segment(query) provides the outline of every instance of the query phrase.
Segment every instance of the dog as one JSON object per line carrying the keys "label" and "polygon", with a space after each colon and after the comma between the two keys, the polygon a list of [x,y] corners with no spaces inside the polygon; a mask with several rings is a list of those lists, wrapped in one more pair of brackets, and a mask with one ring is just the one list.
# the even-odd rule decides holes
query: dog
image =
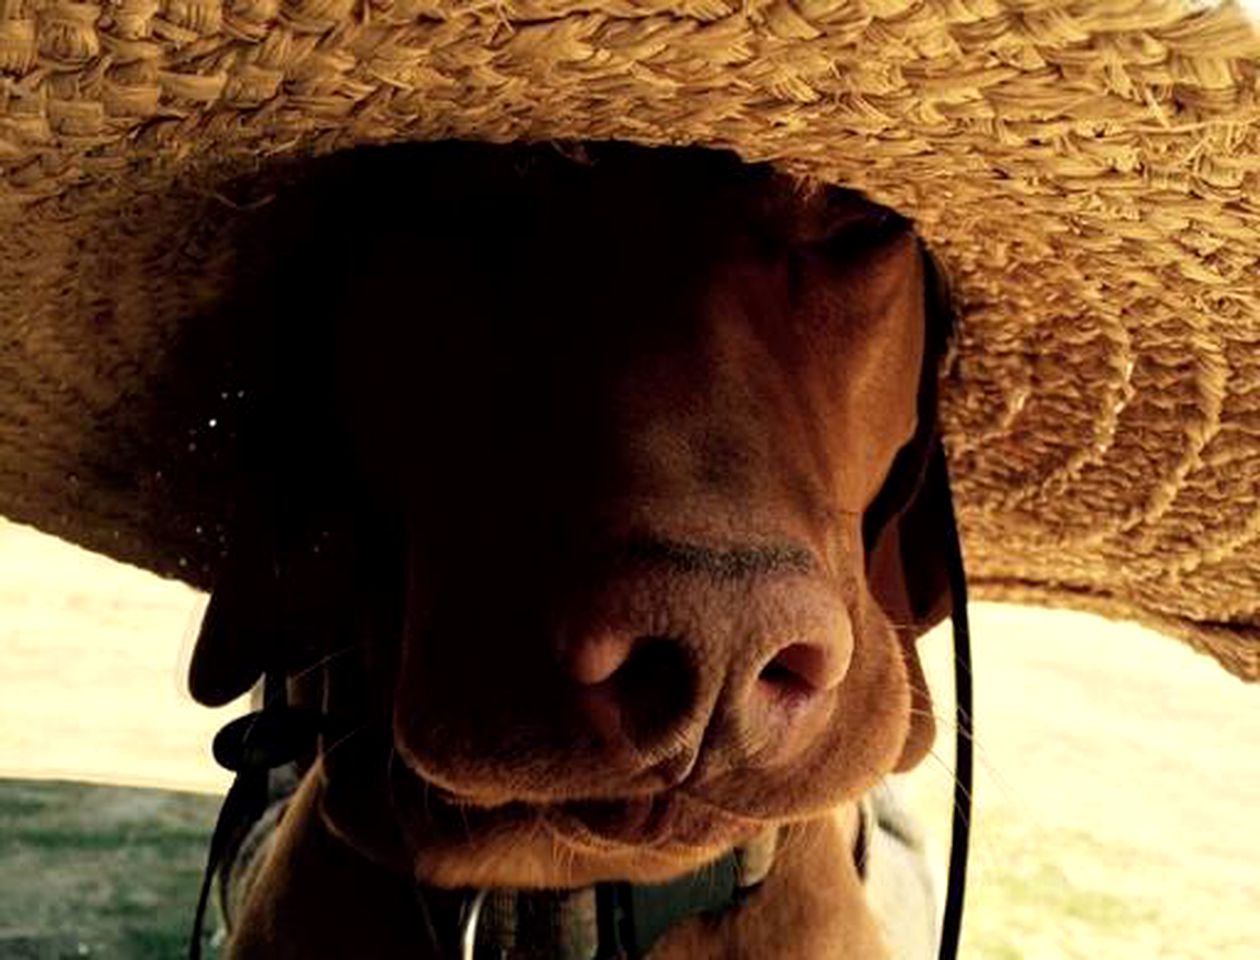
{"label": "dog", "polygon": [[932,708],[914,642],[948,607],[931,452],[936,449],[936,381],[949,315],[934,266],[909,222],[849,191],[807,185],[723,153],[600,145],[570,149],[444,144],[333,158],[278,243],[285,260],[237,318],[242,337],[267,341],[252,369],[259,407],[236,538],[195,650],[189,685],[198,701],[217,705],[249,689],[265,671],[287,676],[290,701],[316,709],[329,722],[232,923],[231,958],[440,957],[444,947],[415,891],[562,891],[671,882],[771,838],[768,868],[736,905],[680,918],[651,944],[651,958],[884,958],[889,948],[863,894],[861,798],[891,772],[913,768],[933,743]]}

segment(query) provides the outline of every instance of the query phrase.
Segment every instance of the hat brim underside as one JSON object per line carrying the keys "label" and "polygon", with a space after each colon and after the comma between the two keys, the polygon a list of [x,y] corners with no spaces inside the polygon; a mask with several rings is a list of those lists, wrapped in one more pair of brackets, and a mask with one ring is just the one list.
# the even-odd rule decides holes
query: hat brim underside
{"label": "hat brim underside", "polygon": [[201,16],[157,30],[146,21],[44,17],[0,53],[0,66],[37,95],[0,102],[0,514],[203,588],[211,586],[229,536],[241,463],[233,431],[250,398],[217,331],[230,290],[267,270],[267,202],[298,176],[304,157],[362,143],[458,136],[484,140],[588,138],[730,146],[749,159],[861,190],[912,218],[951,273],[962,320],[944,388],[944,414],[971,577],[978,595],[1071,606],[1147,622],[1210,652],[1238,676],[1260,680],[1260,141],[1256,95],[1260,38],[1235,7],[1083,12],[1064,4],[986,14],[932,5],[728,5],[719,0],[644,16],[544,3],[497,8],[493,18],[465,9],[393,10],[369,23],[330,7],[314,19]]}

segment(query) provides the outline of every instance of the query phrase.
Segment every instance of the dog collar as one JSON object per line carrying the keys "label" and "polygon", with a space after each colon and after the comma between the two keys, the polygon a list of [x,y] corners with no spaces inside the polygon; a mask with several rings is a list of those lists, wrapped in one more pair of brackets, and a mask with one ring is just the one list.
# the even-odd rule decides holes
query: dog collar
{"label": "dog collar", "polygon": [[455,891],[419,886],[415,897],[431,940],[438,946],[442,956],[470,960],[629,960],[644,956],[668,929],[690,917],[736,909],[760,886],[771,869],[778,843],[778,828],[770,828],[716,862],[673,881],[661,884],[603,883],[580,889],[531,891],[503,890]]}

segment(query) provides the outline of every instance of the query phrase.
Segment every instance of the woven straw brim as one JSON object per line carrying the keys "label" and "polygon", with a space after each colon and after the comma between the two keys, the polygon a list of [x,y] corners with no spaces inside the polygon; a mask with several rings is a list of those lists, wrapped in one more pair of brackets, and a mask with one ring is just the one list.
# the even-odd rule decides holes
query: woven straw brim
{"label": "woven straw brim", "polygon": [[224,536],[211,503],[190,503],[182,490],[220,491],[234,393],[226,384],[195,420],[156,396],[171,388],[170,365],[189,326],[210,313],[231,278],[260,265],[229,240],[299,158],[360,144],[453,137],[496,141],[577,138],[720,146],[803,175],[855,188],[913,218],[952,276],[963,319],[946,389],[945,416],[972,580],[978,595],[1073,606],[1151,623],[1211,653],[1238,676],[1260,679],[1260,36],[1236,5],[1201,2],[1080,3],[978,0],[682,0],[533,0],[487,3],[321,0],[80,3],[0,2],[0,512],[191,583],[209,584]]}

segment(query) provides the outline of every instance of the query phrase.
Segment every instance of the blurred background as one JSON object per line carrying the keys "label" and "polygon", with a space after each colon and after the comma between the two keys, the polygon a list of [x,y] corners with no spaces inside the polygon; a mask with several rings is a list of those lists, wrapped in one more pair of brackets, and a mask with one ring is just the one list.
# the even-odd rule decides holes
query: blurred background
{"label": "blurred background", "polygon": [[[971,875],[961,956],[983,960],[1150,960],[1156,958],[1256,960],[1260,946],[1260,686],[1248,686],[1176,641],[1133,626],[1068,612],[975,603],[973,613],[977,775]],[[211,828],[227,778],[208,755],[212,735],[243,703],[212,711],[195,705],[184,691],[184,677],[205,596],[0,519],[0,960],[73,957],[174,958],[183,952]],[[921,641],[940,722],[936,751],[903,785],[934,839],[935,859],[944,877],[952,785],[952,650],[947,627]]]}

